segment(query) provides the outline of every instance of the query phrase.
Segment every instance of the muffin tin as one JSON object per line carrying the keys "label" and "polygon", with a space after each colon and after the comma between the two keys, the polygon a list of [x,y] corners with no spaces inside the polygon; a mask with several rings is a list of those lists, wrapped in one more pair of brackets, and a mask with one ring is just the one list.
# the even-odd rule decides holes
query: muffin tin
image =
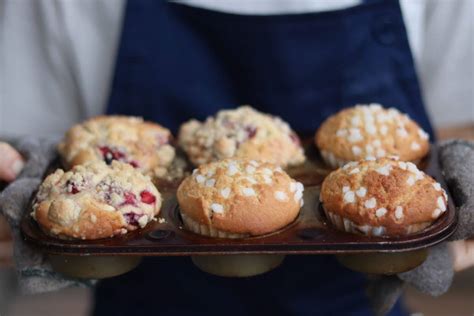
{"label": "muffin tin", "polygon": [[[308,160],[304,165],[288,169],[290,176],[305,184],[304,200],[305,204],[296,220],[285,228],[267,235],[242,239],[224,239],[212,238],[195,234],[184,229],[180,217],[175,195],[177,183],[171,183],[160,185],[159,189],[164,199],[163,206],[157,221],[150,223],[143,229],[112,238],[90,241],[57,239],[44,233],[30,216],[30,209],[26,212],[21,224],[22,233],[27,242],[41,251],[54,257],[53,262],[59,263],[80,261],[82,265],[85,258],[94,258],[100,263],[100,258],[110,261],[110,256],[127,257],[123,268],[117,270],[116,275],[131,269],[138,264],[138,257],[147,256],[193,256],[193,260],[198,266],[207,256],[234,255],[260,255],[337,254],[342,263],[356,270],[365,272],[389,274],[408,270],[422,263],[427,254],[426,249],[441,242],[451,235],[455,229],[457,218],[451,197],[448,202],[448,209],[434,224],[423,231],[412,235],[395,238],[361,236],[338,231],[327,222],[319,204],[319,191],[321,183],[330,170],[325,167],[310,139],[305,146]],[[434,178],[446,188],[437,160],[436,146],[432,146],[431,154],[419,164],[421,169]],[[54,264],[62,273],[85,276],[78,272],[71,272],[62,264]]]}

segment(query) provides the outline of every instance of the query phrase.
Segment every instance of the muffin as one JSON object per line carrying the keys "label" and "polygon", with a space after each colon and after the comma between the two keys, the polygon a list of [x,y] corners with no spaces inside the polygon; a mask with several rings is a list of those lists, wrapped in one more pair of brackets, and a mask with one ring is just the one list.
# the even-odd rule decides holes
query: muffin
{"label": "muffin", "polygon": [[183,181],[177,192],[177,197],[180,208],[180,213],[186,228],[198,234],[214,237],[231,238],[240,238],[268,234],[288,225],[295,220],[303,203],[303,185],[290,178],[281,168],[269,163],[245,159],[227,159],[220,161],[202,165]]}
{"label": "muffin", "polygon": [[110,166],[101,161],[96,161],[83,165],[77,165],[67,172],[60,169],[49,175],[41,185],[34,201],[32,216],[46,233],[60,238],[81,239],[96,239],[110,237],[145,227],[159,213],[162,201],[160,194],[151,182],[149,177],[145,176],[128,164],[113,160]]}
{"label": "muffin", "polygon": [[128,163],[142,172],[148,175],[160,177],[164,177],[175,156],[175,150],[170,144],[171,134],[169,130],[151,122],[146,122],[137,117],[117,116],[98,116],[72,127],[66,134],[58,149],[64,165],[68,168],[92,161],[105,161],[108,165],[114,160]]}
{"label": "muffin", "polygon": [[334,168],[340,167],[348,162],[373,157],[378,158],[392,156],[397,156],[403,161],[417,162],[429,152],[429,135],[406,115],[393,108],[387,109],[378,104],[369,105],[358,105],[341,111],[327,119],[318,130],[315,137],[316,145],[319,149],[322,157],[328,165]]}
{"label": "muffin", "polygon": [[327,218],[337,229],[349,232],[377,236],[395,236],[411,234],[422,230],[430,225],[447,210],[447,194],[435,180],[421,171],[412,162],[405,162],[392,158],[381,158],[377,160],[371,159],[348,163],[343,167],[329,174],[324,181],[321,188],[320,199]]}
{"label": "muffin", "polygon": [[248,106],[242,106],[236,109],[219,111],[215,117],[208,117],[204,123],[195,120],[191,120],[182,125],[179,132],[178,142],[187,154],[190,160],[195,166],[232,157],[253,159],[272,163],[283,167],[300,164],[306,160],[298,137],[283,120],[277,117],[261,113]]}

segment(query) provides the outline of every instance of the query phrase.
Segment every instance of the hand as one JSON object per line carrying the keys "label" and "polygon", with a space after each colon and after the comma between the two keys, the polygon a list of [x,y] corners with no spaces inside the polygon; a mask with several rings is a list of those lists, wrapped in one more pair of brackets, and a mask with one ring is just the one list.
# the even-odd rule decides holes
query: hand
{"label": "hand", "polygon": [[[89,280],[68,279],[53,270],[46,255],[24,242],[20,230],[20,223],[28,208],[31,196],[40,184],[48,167],[57,158],[56,145],[58,141],[57,137],[39,138],[29,136],[19,139],[12,139],[12,144],[25,158],[25,164],[20,174],[0,194],[0,212],[6,217],[11,228],[11,234],[13,241],[15,268],[19,277],[19,286],[24,293],[31,294],[57,290],[72,286],[89,286],[95,283]],[[4,253],[11,254],[11,250],[4,247],[0,242],[0,264]],[[0,222],[0,231],[2,230]]]}
{"label": "hand", "polygon": [[474,240],[458,240],[450,243],[450,247],[453,254],[454,267],[454,271],[457,272],[461,271],[474,266]]}
{"label": "hand", "polygon": [[451,238],[452,241],[449,245],[453,259],[453,270],[457,272],[474,266],[474,198],[473,194],[474,182],[474,142],[453,141],[443,144],[440,153],[440,160],[445,162],[443,166],[444,175],[451,192],[455,205],[456,203],[458,214],[458,228]]}
{"label": "hand", "polygon": [[449,289],[455,272],[474,266],[474,218],[474,195],[472,194],[474,187],[474,142],[456,140],[440,144],[439,149],[439,158],[443,175],[454,202],[458,216],[458,226],[453,235],[449,238],[452,242],[443,243],[432,248],[426,261],[418,267],[410,271],[399,274],[395,277],[382,277],[369,284],[370,295],[375,311],[381,315],[389,311],[400,294],[403,282],[407,282],[422,292],[436,296],[443,294]]}
{"label": "hand", "polygon": [[0,180],[8,182],[15,180],[15,179],[24,167],[24,161],[20,154],[11,146],[8,144],[0,141]]}
{"label": "hand", "polygon": [[[14,180],[23,168],[24,164],[23,158],[21,156],[13,147],[6,143],[0,141],[0,180],[3,181],[10,182]],[[10,231],[6,219],[2,216],[0,216],[0,267],[4,266],[8,266],[12,264],[12,244]]]}
{"label": "hand", "polygon": [[439,159],[443,175],[452,197],[458,216],[458,224],[456,230],[449,240],[454,242],[447,243],[445,252],[440,251],[435,255],[430,256],[426,262],[418,268],[401,275],[402,279],[409,282],[421,291],[432,294],[436,296],[442,294],[449,289],[454,272],[465,269],[474,265],[474,241],[470,238],[474,238],[474,196],[471,194],[474,187],[474,178],[472,177],[474,170],[474,142],[456,140],[443,143],[439,147]]}

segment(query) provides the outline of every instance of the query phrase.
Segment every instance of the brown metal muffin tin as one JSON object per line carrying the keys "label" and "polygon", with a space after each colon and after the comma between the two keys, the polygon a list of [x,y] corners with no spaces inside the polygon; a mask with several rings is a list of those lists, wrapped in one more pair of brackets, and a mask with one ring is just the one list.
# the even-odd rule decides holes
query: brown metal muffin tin
{"label": "brown metal muffin tin", "polygon": [[[419,233],[413,235],[394,238],[376,237],[369,237],[337,231],[328,223],[320,209],[319,200],[319,188],[324,176],[330,172],[323,164],[314,146],[310,143],[307,147],[308,162],[301,167],[289,169],[289,174],[305,184],[305,204],[298,218],[292,223],[281,230],[268,235],[243,239],[223,239],[200,236],[184,229],[180,218],[175,196],[176,185],[166,186],[159,188],[165,200],[159,218],[163,218],[165,222],[152,222],[143,229],[113,238],[90,241],[76,240],[72,241],[58,239],[45,234],[27,212],[21,224],[24,239],[33,246],[46,253],[59,255],[116,256],[179,256],[247,254],[337,254],[378,253],[397,253],[424,249],[441,242],[453,233],[456,225],[456,214],[450,197],[447,211],[431,226]],[[446,187],[441,175],[437,159],[436,149],[433,145],[431,153],[421,164],[422,169]]]}

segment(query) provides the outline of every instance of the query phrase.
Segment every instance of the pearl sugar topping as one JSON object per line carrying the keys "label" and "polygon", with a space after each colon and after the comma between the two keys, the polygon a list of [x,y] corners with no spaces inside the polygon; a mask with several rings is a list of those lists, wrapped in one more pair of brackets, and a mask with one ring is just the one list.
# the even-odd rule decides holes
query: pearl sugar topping
{"label": "pearl sugar topping", "polygon": [[[258,197],[258,190],[253,186],[258,184],[265,185],[269,185],[273,184],[273,178],[279,173],[283,173],[282,167],[261,166],[257,161],[253,160],[246,162],[240,162],[236,160],[229,160],[218,162],[210,166],[193,170],[192,177],[199,184],[206,188],[217,189],[218,196],[223,199],[228,199],[236,189],[234,194],[241,195],[247,198]],[[287,189],[288,191],[280,189],[276,190],[273,195],[276,200],[280,202],[285,202],[289,201],[289,194],[291,194],[295,202],[299,202],[300,206],[304,205],[303,196],[304,187],[302,183],[291,180]],[[221,214],[225,212],[225,205],[213,201],[209,206],[210,210],[214,213]],[[215,175],[218,174],[231,178],[230,180],[233,185],[222,187],[218,186],[219,179]],[[223,169],[225,171],[218,173],[219,169]]]}

